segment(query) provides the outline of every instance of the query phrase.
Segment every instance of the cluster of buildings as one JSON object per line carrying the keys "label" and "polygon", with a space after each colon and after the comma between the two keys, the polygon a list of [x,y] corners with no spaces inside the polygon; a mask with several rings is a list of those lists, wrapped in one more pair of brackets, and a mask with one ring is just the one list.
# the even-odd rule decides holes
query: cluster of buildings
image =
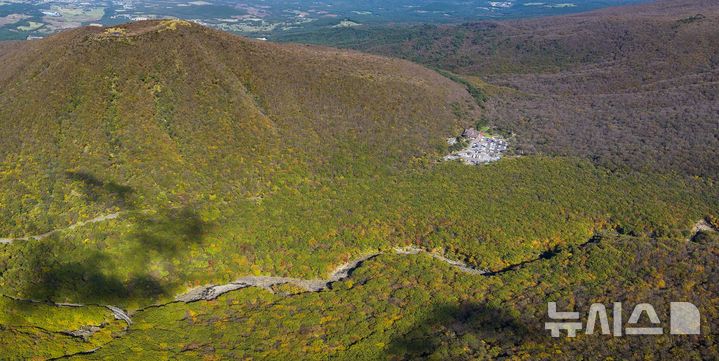
{"label": "cluster of buildings", "polygon": [[[493,162],[499,160],[508,147],[508,143],[500,138],[489,136],[472,128],[464,130],[459,141],[467,142],[467,146],[444,157],[445,160],[461,160],[467,164],[475,165]],[[450,138],[447,140],[449,145],[457,144],[458,138]]]}

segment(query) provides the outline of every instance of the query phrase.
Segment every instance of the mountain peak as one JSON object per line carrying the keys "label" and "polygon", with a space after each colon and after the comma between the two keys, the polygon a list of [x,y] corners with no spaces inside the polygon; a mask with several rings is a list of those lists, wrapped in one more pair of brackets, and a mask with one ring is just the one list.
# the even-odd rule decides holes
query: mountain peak
{"label": "mountain peak", "polygon": [[[6,145],[0,152],[0,158],[9,161],[31,157],[23,171],[30,177],[51,171],[62,175],[70,169],[147,191],[146,199],[163,194],[187,194],[189,188],[219,194],[226,192],[258,193],[275,174],[291,172],[320,175],[355,174],[372,170],[406,166],[412,159],[441,154],[446,138],[472,122],[479,108],[464,87],[427,68],[401,60],[334,49],[253,41],[184,21],[156,20],[129,23],[112,27],[86,27],[61,33],[43,40],[26,42],[3,54],[0,64],[0,134]],[[363,162],[347,162],[354,157]]]}
{"label": "mountain peak", "polygon": [[166,31],[175,31],[179,28],[201,28],[202,26],[188,21],[176,19],[166,19],[162,20],[148,20],[133,22],[111,27],[89,27],[90,29],[94,28],[103,30],[99,35],[104,38],[121,37],[131,37],[153,32],[160,33]]}

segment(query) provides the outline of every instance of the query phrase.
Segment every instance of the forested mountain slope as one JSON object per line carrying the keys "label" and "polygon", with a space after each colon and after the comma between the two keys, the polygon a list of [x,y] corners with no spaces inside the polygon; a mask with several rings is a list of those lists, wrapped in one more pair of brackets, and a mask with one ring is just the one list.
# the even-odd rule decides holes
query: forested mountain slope
{"label": "forested mountain slope", "polygon": [[584,156],[607,166],[718,177],[719,169],[716,160],[719,147],[718,99],[719,47],[719,5],[712,1],[662,0],[653,3],[605,9],[581,14],[513,21],[468,23],[463,25],[340,29],[333,32],[310,34],[281,40],[323,43],[405,58],[465,75],[478,76],[477,83],[481,87],[484,80],[499,87],[484,90],[499,93],[488,102],[485,116],[496,127],[519,134],[519,152]]}
{"label": "forested mountain slope", "polygon": [[[443,160],[449,149],[446,139],[496,113],[498,104],[518,93],[468,76],[462,79],[401,60],[334,49],[253,41],[181,21],[148,21],[114,27],[73,29],[40,41],[9,44],[0,53],[0,356],[10,359],[96,358],[111,359],[279,359],[291,357],[318,359],[406,359],[547,358],[604,353],[715,356],[714,321],[703,321],[703,334],[692,338],[616,339],[606,348],[601,337],[555,342],[541,328],[547,301],[582,307],[591,302],[655,302],[667,293],[696,303],[706,319],[715,320],[717,232],[719,225],[719,187],[713,178],[609,168],[578,157],[512,156],[477,167]],[[508,141],[521,146],[529,134],[519,132]],[[226,290],[215,298],[205,290]]]}
{"label": "forested mountain slope", "polygon": [[[110,192],[143,204],[184,201],[206,197],[256,197],[268,192],[283,177],[349,176],[401,168],[414,159],[444,150],[444,138],[457,133],[463,124],[470,124],[477,107],[464,89],[434,72],[408,62],[361,54],[300,46],[282,46],[245,39],[183,22],[144,22],[111,29],[86,28],[68,31],[46,40],[16,44],[2,58],[0,73],[0,147],[2,200],[0,228],[7,235],[31,234],[65,224],[98,209],[84,207],[113,206]],[[97,188],[93,205],[78,196],[85,188]]]}

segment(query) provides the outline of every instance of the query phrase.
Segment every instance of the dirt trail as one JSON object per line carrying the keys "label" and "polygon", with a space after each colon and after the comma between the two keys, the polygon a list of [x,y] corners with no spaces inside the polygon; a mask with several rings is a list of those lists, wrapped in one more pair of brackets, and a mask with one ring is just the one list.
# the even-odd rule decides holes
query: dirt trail
{"label": "dirt trail", "polygon": [[29,236],[12,238],[0,238],[0,244],[9,244],[18,241],[41,240],[50,236],[56,233],[67,230],[71,230],[88,224],[101,222],[118,218],[123,212],[117,212],[97,217],[89,220],[78,222],[67,227],[55,229],[45,233],[38,235]]}
{"label": "dirt trail", "polygon": [[[220,285],[210,285],[198,287],[176,297],[174,301],[161,304],[155,304],[134,311],[133,313],[142,312],[151,308],[162,307],[177,302],[187,303],[205,300],[213,300],[225,293],[249,287],[258,287],[274,293],[273,286],[288,284],[296,286],[309,292],[318,292],[331,288],[333,283],[349,278],[355,270],[362,266],[364,262],[383,254],[394,254],[402,256],[408,256],[426,253],[433,258],[445,263],[461,272],[487,277],[495,276],[518,268],[530,263],[549,258],[543,254],[534,259],[510,266],[502,270],[494,272],[475,268],[463,262],[450,259],[440,254],[420,248],[411,246],[407,247],[398,247],[386,252],[375,252],[367,254],[339,266],[331,273],[327,279],[305,279],[288,277],[266,276],[248,276],[240,278],[231,283]],[[104,307],[111,311],[116,319],[125,321],[129,328],[132,324],[132,319],[126,312],[116,306],[108,305],[93,305]],[[64,303],[50,303],[58,307],[84,307],[89,305]],[[598,242],[598,237],[593,237],[579,246],[581,247]],[[16,300],[41,303],[41,301],[14,298],[10,296],[5,296]],[[111,218],[105,217],[105,219],[115,218],[117,216],[109,215]]]}
{"label": "dirt trail", "polygon": [[[245,276],[225,285],[209,285],[196,288],[176,297],[174,301],[152,305],[136,310],[132,313],[144,312],[149,309],[160,307],[179,302],[187,303],[205,300],[212,300],[226,293],[248,287],[259,287],[274,293],[273,286],[285,284],[291,284],[310,292],[317,292],[327,289],[331,289],[333,283],[346,279],[365,262],[382,254],[415,255],[426,253],[433,258],[445,263],[461,272],[488,277],[494,276],[520,268],[530,263],[552,258],[544,253],[533,259],[509,266],[502,270],[494,272],[475,268],[463,262],[450,259],[440,254],[417,247],[409,246],[407,247],[397,247],[388,252],[376,252],[367,254],[337,267],[327,279],[306,279],[286,277],[266,276]],[[106,305],[93,305],[104,307],[111,311],[116,319],[125,321],[129,329],[132,324],[132,320],[126,312],[116,306]],[[120,213],[113,213],[73,225],[63,229],[71,229],[86,224],[117,218]],[[89,337],[97,330],[91,326],[86,326],[79,330],[71,332],[72,337]],[[692,228],[692,234],[701,231],[718,231],[705,221],[701,220]],[[595,235],[584,243],[580,244],[579,248],[598,243],[601,237]],[[83,307],[91,305],[68,303],[50,303],[57,307]],[[41,301],[21,299],[5,295],[0,295],[16,300],[29,302],[46,303]],[[94,349],[79,352],[78,354],[90,354],[103,347],[101,346]],[[48,235],[28,237],[16,239],[29,239]],[[74,355],[64,355],[55,359],[65,358]],[[48,233],[52,234],[61,230],[56,230]]]}

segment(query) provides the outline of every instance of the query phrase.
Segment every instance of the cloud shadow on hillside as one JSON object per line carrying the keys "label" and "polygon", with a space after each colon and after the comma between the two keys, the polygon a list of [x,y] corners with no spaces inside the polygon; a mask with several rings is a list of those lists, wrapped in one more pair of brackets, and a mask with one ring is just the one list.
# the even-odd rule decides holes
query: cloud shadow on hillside
{"label": "cloud shadow on hillside", "polygon": [[[85,244],[78,242],[71,242],[58,233],[41,240],[31,240],[22,244],[20,252],[25,265],[16,277],[24,298],[58,302],[62,301],[107,303],[124,302],[130,299],[154,299],[171,294],[180,278],[172,272],[171,262],[195,245],[201,245],[212,225],[204,221],[195,208],[189,205],[163,208],[152,212],[145,210],[132,210],[133,206],[128,200],[133,191],[131,187],[99,179],[90,173],[82,172],[67,172],[68,178],[82,182],[87,196],[91,201],[111,200],[131,211],[123,216],[123,222],[129,222],[126,233],[118,232],[119,238],[109,238],[98,243]],[[120,242],[113,246],[122,248],[122,256],[118,258],[104,251],[106,242]],[[165,270],[165,275],[150,268],[150,263]],[[98,237],[105,237],[101,231]]]}
{"label": "cloud shadow on hillside", "polygon": [[70,180],[83,182],[82,183],[84,187],[83,191],[90,201],[98,201],[102,198],[105,197],[113,199],[119,206],[131,206],[130,198],[134,192],[134,189],[130,186],[119,184],[113,181],[104,181],[98,178],[89,172],[79,171],[69,171],[64,174]]}
{"label": "cloud shadow on hillside", "polygon": [[144,254],[151,251],[159,255],[173,257],[195,244],[200,244],[213,225],[206,222],[192,209],[188,207],[181,208],[170,208],[161,210],[155,214],[137,213],[132,217],[133,229],[129,237],[140,254]]}
{"label": "cloud shadow on hillside", "polygon": [[476,303],[463,303],[461,304],[445,304],[434,307],[425,318],[413,325],[408,332],[392,340],[388,348],[388,358],[394,360],[441,359],[448,359],[457,360],[508,356],[516,346],[533,338],[539,332],[505,310],[484,304]]}

